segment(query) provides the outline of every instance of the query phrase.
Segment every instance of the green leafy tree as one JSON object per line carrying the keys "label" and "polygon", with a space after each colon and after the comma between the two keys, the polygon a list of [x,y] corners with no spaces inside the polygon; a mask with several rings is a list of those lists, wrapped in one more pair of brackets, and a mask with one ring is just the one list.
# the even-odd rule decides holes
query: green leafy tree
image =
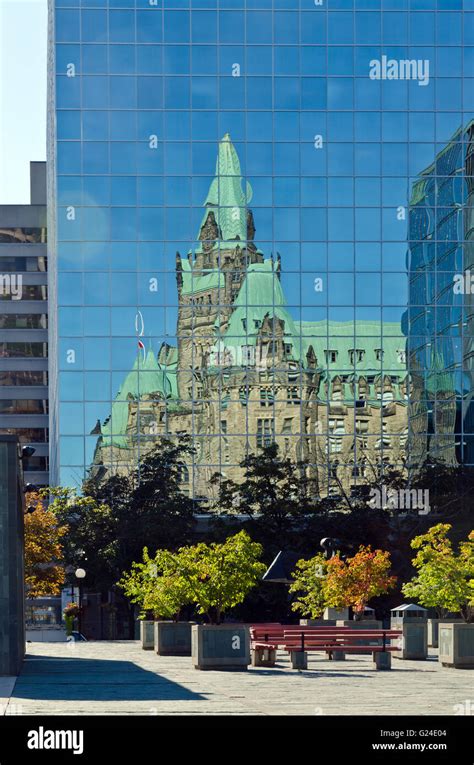
{"label": "green leafy tree", "polygon": [[458,553],[454,550],[448,534],[451,529],[451,524],[438,524],[429,529],[427,533],[414,538],[411,543],[411,547],[418,551],[412,562],[418,573],[402,587],[403,594],[424,606],[436,608],[441,617],[449,612],[460,612],[466,622],[472,621],[474,616],[473,588],[474,574],[474,532],[470,532],[467,540],[460,543]]}
{"label": "green leafy tree", "polygon": [[188,583],[180,573],[180,567],[179,558],[165,550],[158,550],[154,558],[149,557],[148,548],[143,549],[143,563],[134,562],[130,571],[124,574],[118,584],[122,589],[131,602],[140,606],[140,618],[145,618],[147,613],[152,612],[154,619],[164,618],[178,620],[182,607],[188,603],[190,599]]}
{"label": "green leafy tree", "polygon": [[219,624],[225,612],[243,601],[247,594],[257,583],[265,571],[267,566],[259,561],[262,551],[261,545],[253,541],[244,530],[226,539],[225,543],[198,544],[194,546],[180,548],[175,556],[177,571],[186,582],[190,600],[196,605],[198,613],[207,615],[210,622]]}
{"label": "green leafy tree", "polygon": [[322,554],[318,554],[309,560],[299,560],[296,565],[296,569],[293,575],[294,580],[289,589],[289,592],[297,596],[291,606],[293,611],[299,612],[302,616],[306,616],[312,619],[316,619],[321,616],[326,606],[324,590],[324,580],[327,570],[327,561]]}

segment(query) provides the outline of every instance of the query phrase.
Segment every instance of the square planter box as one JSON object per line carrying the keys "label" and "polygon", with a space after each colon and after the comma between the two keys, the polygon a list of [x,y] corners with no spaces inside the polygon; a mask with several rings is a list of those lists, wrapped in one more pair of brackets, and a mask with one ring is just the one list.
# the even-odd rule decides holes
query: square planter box
{"label": "square planter box", "polygon": [[449,618],[440,619],[434,618],[436,619],[428,619],[428,646],[437,648],[439,645],[439,625],[446,623],[464,623],[463,619]]}
{"label": "square planter box", "polygon": [[180,622],[156,621],[154,624],[154,649],[158,655],[183,656],[191,656],[191,634],[192,622]]}
{"label": "square planter box", "polygon": [[248,626],[240,624],[233,625],[226,624],[222,625],[192,625],[192,662],[196,670],[247,670],[250,663],[250,643]]}
{"label": "square planter box", "polygon": [[439,661],[445,666],[460,668],[474,668],[474,624],[469,624],[464,623],[441,623],[439,626]]}
{"label": "square planter box", "polygon": [[[360,629],[358,630],[382,629],[382,622],[377,620],[362,619],[364,620],[337,620],[337,626],[342,627],[349,627],[355,630]],[[361,640],[356,642],[357,645],[371,645],[375,646],[382,645],[383,640],[379,639],[368,640],[367,638],[361,638]],[[349,655],[357,655],[357,652],[351,651]],[[362,651],[359,654],[365,655],[366,652]]]}
{"label": "square planter box", "polygon": [[392,645],[397,645],[401,649],[393,652],[393,658],[413,660],[422,660],[427,659],[428,651],[427,628],[427,620],[423,619],[415,619],[412,621],[405,621],[395,622],[392,618],[391,629],[402,629],[403,633],[401,637],[392,639]]}
{"label": "square planter box", "polygon": [[153,650],[154,646],[154,622],[152,621],[140,620],[140,637],[142,649],[147,650]]}
{"label": "square planter box", "polygon": [[308,626],[329,627],[336,626],[336,619],[300,619],[299,622],[300,626]]}
{"label": "square planter box", "polygon": [[338,609],[327,607],[324,611],[323,618],[325,621],[336,620],[349,620],[349,608]]}

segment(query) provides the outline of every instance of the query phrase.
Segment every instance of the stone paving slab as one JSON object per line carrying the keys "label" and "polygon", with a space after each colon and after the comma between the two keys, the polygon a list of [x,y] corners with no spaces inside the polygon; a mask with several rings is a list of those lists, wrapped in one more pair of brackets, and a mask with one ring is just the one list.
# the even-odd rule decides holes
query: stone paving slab
{"label": "stone paving slab", "polygon": [[0,716],[5,715],[13,689],[16,682],[16,676],[0,676]]}
{"label": "stone paving slab", "polygon": [[371,656],[350,656],[343,662],[331,662],[322,654],[309,654],[308,670],[298,671],[290,669],[287,653],[279,652],[277,668],[251,668],[246,672],[200,671],[193,668],[190,657],[159,657],[152,651],[143,651],[138,641],[93,641],[85,643],[50,644],[42,643],[28,644],[28,653],[21,673],[11,693],[5,714],[32,714],[61,715],[67,714],[200,715],[271,715],[455,715],[458,705],[470,700],[474,704],[473,673],[468,670],[458,670],[440,667],[435,651],[427,661],[408,661],[392,659],[392,672],[373,671]]}

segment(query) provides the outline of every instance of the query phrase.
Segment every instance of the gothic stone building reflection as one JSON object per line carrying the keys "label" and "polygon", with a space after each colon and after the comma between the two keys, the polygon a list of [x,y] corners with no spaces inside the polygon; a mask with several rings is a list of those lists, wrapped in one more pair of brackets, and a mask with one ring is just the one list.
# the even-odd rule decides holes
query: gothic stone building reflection
{"label": "gothic stone building reflection", "polygon": [[355,325],[338,321],[298,322],[287,305],[282,285],[283,258],[266,257],[253,241],[256,229],[248,204],[252,189],[243,190],[239,160],[228,133],[220,142],[215,176],[208,193],[196,251],[184,257],[176,254],[176,276],[179,304],[176,348],[164,342],[160,349],[146,348],[146,340],[139,343],[136,361],[113,402],[110,417],[93,431],[99,434],[90,476],[107,477],[113,472],[126,473],[162,438],[184,433],[192,434],[195,454],[183,476],[183,488],[195,497],[212,498],[217,489],[209,481],[214,473],[236,480],[242,479],[241,460],[276,440],[281,455],[306,462],[308,473],[322,496],[373,478],[384,463],[403,467],[408,428],[405,341],[399,325],[359,320]]}

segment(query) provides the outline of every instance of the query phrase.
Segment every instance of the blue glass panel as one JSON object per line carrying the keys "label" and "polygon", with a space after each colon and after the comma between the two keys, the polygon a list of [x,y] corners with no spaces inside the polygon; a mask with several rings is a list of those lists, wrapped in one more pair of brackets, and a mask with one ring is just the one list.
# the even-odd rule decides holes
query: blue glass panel
{"label": "blue glass panel", "polygon": [[58,139],[80,139],[81,135],[81,115],[80,111],[64,110],[58,110],[57,115],[57,135]]}
{"label": "blue glass panel", "polygon": [[189,12],[183,10],[179,11],[166,10],[164,13],[164,41],[168,43],[180,43],[189,42],[190,38],[190,16]]}
{"label": "blue glass panel", "polygon": [[136,108],[137,102],[137,80],[135,77],[122,75],[120,76],[111,76],[109,81],[110,83],[110,107],[113,109],[131,109]]}
{"label": "blue glass panel", "polygon": [[86,74],[94,74],[107,73],[108,69],[107,54],[107,45],[85,45],[82,46],[82,72]]}
{"label": "blue glass panel", "polygon": [[108,78],[103,76],[82,76],[82,106],[87,109],[94,108],[102,109],[107,107],[109,103],[109,89]]}
{"label": "blue glass panel", "polygon": [[210,11],[194,11],[191,15],[191,37],[193,42],[204,43],[215,42],[217,39],[217,13]]}
{"label": "blue glass panel", "polygon": [[135,12],[130,10],[111,10],[109,13],[109,40],[112,42],[130,42],[135,40]]}
{"label": "blue glass panel", "polygon": [[81,37],[83,42],[107,42],[107,12],[104,10],[81,10]]}
{"label": "blue glass panel", "polygon": [[243,13],[235,11],[221,11],[218,18],[219,22],[219,39],[221,43],[226,43],[243,42],[245,35],[245,16]]}
{"label": "blue glass panel", "polygon": [[[131,74],[135,73],[135,50],[134,46],[121,44],[123,45],[109,45],[109,68],[111,73],[120,74]],[[141,51],[141,46],[137,50]]]}
{"label": "blue glass panel", "polygon": [[64,44],[58,44],[56,47],[56,72],[62,74],[66,74],[68,65],[75,64],[76,72],[80,72],[81,49],[80,45]]}
{"label": "blue glass panel", "polygon": [[58,75],[56,79],[56,100],[58,108],[76,108],[80,107],[81,100],[80,87],[80,77],[69,77],[62,75]]}
{"label": "blue glass panel", "polygon": [[79,10],[65,9],[66,10],[58,9],[55,16],[55,32],[57,42],[70,42],[79,41],[80,20]]}
{"label": "blue glass panel", "polygon": [[108,112],[95,110],[93,111],[82,110],[82,120],[83,140],[105,140],[109,138],[109,116]]}
{"label": "blue glass panel", "polygon": [[105,173],[109,172],[109,159],[108,144],[104,142],[84,142],[83,147],[83,169],[84,173],[89,173],[93,174],[100,173]]}
{"label": "blue glass panel", "polygon": [[162,46],[158,45],[139,45],[136,47],[137,55],[137,72],[141,74],[160,74],[162,71]]}
{"label": "blue glass panel", "polygon": [[140,42],[157,43],[162,41],[162,13],[160,9],[156,8],[151,8],[148,10],[137,10],[136,17],[137,37],[137,41]]}

